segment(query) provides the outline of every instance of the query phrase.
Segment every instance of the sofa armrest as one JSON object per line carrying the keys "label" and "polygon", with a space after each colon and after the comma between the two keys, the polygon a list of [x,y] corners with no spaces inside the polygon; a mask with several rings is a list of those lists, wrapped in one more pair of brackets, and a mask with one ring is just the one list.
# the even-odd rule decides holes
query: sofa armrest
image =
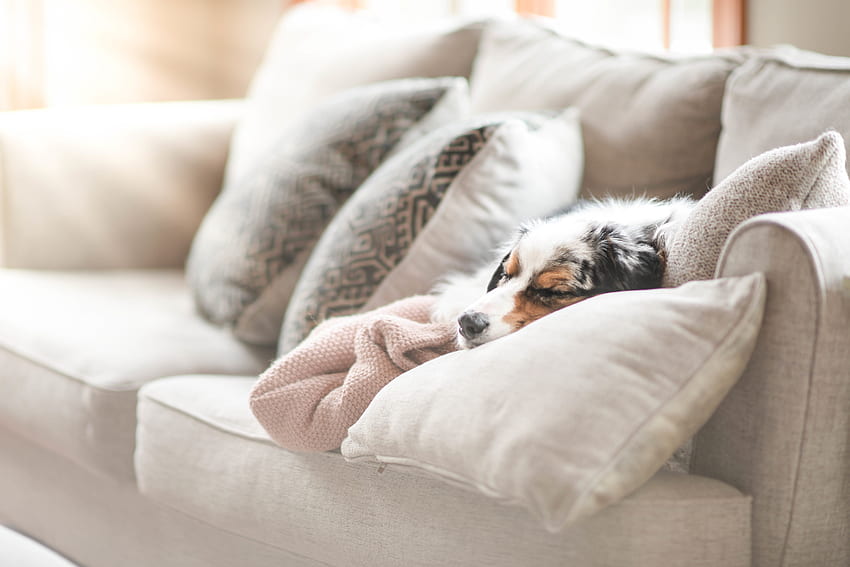
{"label": "sofa armrest", "polygon": [[764,215],[743,223],[729,237],[718,265],[717,276],[731,276],[763,271],[767,278],[768,294],[761,333],[747,370],[695,441],[692,472],[722,480],[753,496],[753,566],[850,565],[850,498],[850,306],[850,207]]}
{"label": "sofa armrest", "polygon": [[0,113],[0,266],[19,268],[137,268],[182,266],[199,222],[220,188],[232,129],[243,105],[238,101],[187,102],[115,105],[22,111]]}

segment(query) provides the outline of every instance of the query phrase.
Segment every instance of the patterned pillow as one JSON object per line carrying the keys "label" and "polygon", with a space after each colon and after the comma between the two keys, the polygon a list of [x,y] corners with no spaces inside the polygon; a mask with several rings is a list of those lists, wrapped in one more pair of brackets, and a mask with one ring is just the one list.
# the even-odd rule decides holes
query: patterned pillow
{"label": "patterned pillow", "polygon": [[765,213],[850,205],[850,183],[845,167],[846,156],[843,138],[837,132],[829,131],[810,142],[774,149],[752,159],[737,169],[699,201],[689,217],[683,222],[669,246],[664,286],[673,287],[692,280],[704,280],[712,278],[723,246],[728,236],[736,226],[748,218]]}
{"label": "patterned pillow", "polygon": [[458,119],[467,113],[468,97],[465,78],[434,79],[411,79],[379,83],[346,91],[322,104],[286,132],[279,144],[247,177],[225,188],[211,208],[196,235],[188,261],[187,272],[200,312],[215,323],[232,325],[238,338],[254,344],[275,344],[292,289],[311,250],[337,209],[409,133],[414,138],[426,131]]}
{"label": "patterned pillow", "polygon": [[480,116],[466,124],[449,126],[434,132],[390,159],[368,179],[327,228],[303,272],[286,313],[279,347],[281,353],[291,351],[321,320],[379,306],[409,295],[427,292],[445,272],[464,269],[486,257],[523,219],[548,213],[573,201],[579,189],[583,159],[578,113],[570,109],[556,118],[536,113]]}

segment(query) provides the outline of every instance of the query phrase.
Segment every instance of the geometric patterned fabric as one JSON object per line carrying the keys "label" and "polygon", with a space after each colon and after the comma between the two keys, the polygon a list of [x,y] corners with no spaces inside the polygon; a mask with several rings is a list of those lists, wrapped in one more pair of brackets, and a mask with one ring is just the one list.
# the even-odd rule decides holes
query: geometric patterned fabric
{"label": "geometric patterned fabric", "polygon": [[[384,279],[404,258],[416,238],[431,218],[454,180],[487,144],[500,125],[501,118],[477,118],[477,126],[460,129],[456,126],[446,127],[385,163],[343,208],[322,236],[301,276],[287,311],[282,330],[279,354],[287,352],[296,346],[319,323],[330,317],[349,315],[359,311]],[[528,122],[545,120],[542,114],[526,114]]]}
{"label": "geometric patterned fabric", "polygon": [[[215,323],[233,325],[236,332],[245,331],[242,338],[251,342],[274,344],[297,273],[290,273],[300,268],[298,258],[308,254],[337,210],[392,151],[405,134],[432,111],[448,92],[466,88],[464,79],[455,78],[409,79],[375,84],[346,91],[319,106],[288,131],[248,176],[224,188],[205,218],[194,240],[186,270],[199,312]],[[275,297],[262,303],[263,318],[278,319],[274,335],[266,336],[244,319],[256,310],[247,309],[271,287]],[[291,282],[289,289],[275,282],[282,279]]]}

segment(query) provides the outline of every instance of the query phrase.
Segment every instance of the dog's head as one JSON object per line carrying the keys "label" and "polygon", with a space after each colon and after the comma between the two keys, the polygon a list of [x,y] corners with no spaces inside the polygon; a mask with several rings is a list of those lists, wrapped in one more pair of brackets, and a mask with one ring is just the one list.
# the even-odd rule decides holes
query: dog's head
{"label": "dog's head", "polygon": [[613,291],[656,287],[660,285],[664,263],[654,236],[655,227],[637,226],[614,222],[581,220],[565,214],[521,228],[513,244],[501,260],[491,278],[486,293],[466,309],[458,318],[458,340],[461,347],[471,348],[509,334],[550,313],[595,295]]}

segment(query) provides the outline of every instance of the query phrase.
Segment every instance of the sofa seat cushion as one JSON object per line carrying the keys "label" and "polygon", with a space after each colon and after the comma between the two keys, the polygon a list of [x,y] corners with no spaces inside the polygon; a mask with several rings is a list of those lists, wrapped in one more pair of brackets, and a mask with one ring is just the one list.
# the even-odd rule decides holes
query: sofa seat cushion
{"label": "sofa seat cushion", "polygon": [[0,423],[94,471],[118,478],[132,479],[132,457],[134,449],[136,392],[141,385],[157,377],[192,372],[257,374],[268,365],[272,353],[240,344],[229,332],[212,326],[196,315],[182,272],[174,270],[71,272],[0,270]]}
{"label": "sofa seat cushion", "polygon": [[[750,544],[750,499],[726,484],[702,477],[660,472],[629,498],[560,533],[547,532],[527,512],[453,485],[389,465],[381,467],[367,463],[347,463],[339,453],[294,453],[276,446],[250,414],[248,400],[254,377],[181,376],[155,381],[140,390],[136,471],[140,489],[148,497],[218,527],[332,565],[516,565],[518,556],[528,565],[748,565]],[[335,545],[326,544],[331,533]]]}

